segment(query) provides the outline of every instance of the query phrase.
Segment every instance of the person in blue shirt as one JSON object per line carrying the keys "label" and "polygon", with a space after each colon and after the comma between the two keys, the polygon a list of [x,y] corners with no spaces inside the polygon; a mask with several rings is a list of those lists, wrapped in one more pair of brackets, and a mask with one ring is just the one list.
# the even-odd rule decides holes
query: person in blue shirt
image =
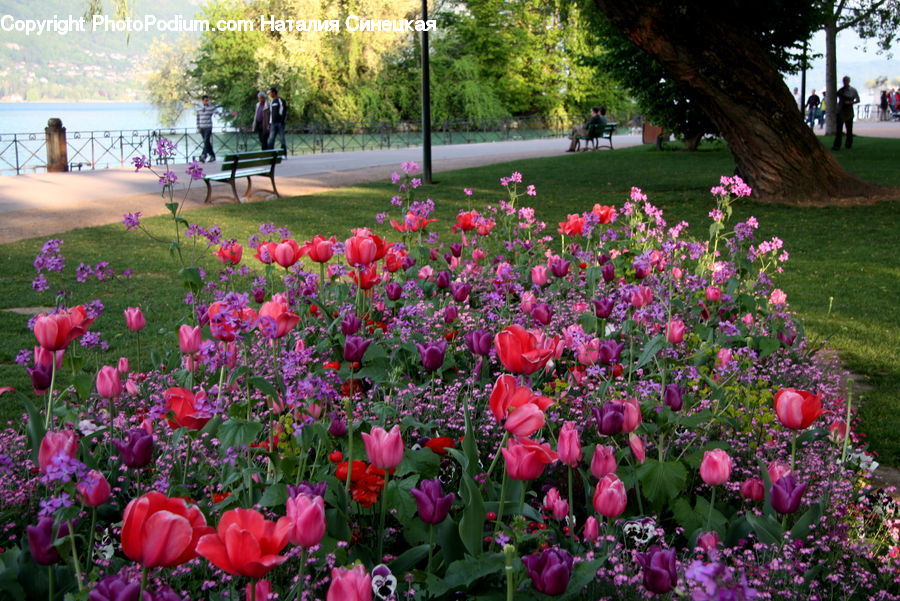
{"label": "person in blue shirt", "polygon": [[215,161],[216,159],[214,150],[212,144],[212,120],[213,116],[220,113],[221,109],[210,104],[209,97],[205,95],[201,97],[202,105],[196,110],[198,130],[202,137],[202,152],[199,158],[200,162]]}

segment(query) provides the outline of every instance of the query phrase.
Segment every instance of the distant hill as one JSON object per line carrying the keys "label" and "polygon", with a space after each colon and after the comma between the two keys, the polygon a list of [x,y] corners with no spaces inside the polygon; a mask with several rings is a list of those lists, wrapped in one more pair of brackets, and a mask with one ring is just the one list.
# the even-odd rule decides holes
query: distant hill
{"label": "distant hill", "polygon": [[[27,35],[23,32],[2,32],[0,39],[0,101],[47,101],[51,100],[84,101],[108,100],[129,101],[145,101],[143,78],[153,67],[146,62],[147,51],[155,41],[167,35],[154,32],[115,33],[91,32],[89,25],[86,32],[71,32],[66,35],[51,32],[40,35]],[[81,17],[87,8],[87,0],[0,0],[0,16],[9,14],[18,19],[64,19],[70,16]],[[147,14],[170,19],[177,14],[187,19],[193,18],[205,0],[132,0],[134,16],[139,18]],[[104,0],[104,14],[114,17],[112,2]]]}

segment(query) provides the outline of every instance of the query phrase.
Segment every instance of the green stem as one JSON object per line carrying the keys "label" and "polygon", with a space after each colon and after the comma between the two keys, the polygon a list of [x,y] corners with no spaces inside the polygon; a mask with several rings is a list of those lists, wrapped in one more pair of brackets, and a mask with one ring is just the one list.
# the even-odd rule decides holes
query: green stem
{"label": "green stem", "polygon": [[81,569],[76,550],[75,544],[74,523],[69,521],[70,536],[69,536],[73,561],[76,574],[76,580],[79,591],[83,591],[83,581]]}
{"label": "green stem", "polygon": [[53,601],[55,596],[55,570],[53,565],[47,566],[48,572],[48,600]]}
{"label": "green stem", "polygon": [[86,565],[90,566],[93,565],[93,546],[94,542],[97,512],[96,507],[92,507],[92,511],[91,524],[89,534],[88,546],[87,555],[87,561]]}
{"label": "green stem", "polygon": [[850,424],[852,403],[853,387],[853,380],[848,380],[848,392],[847,409],[845,423],[845,429],[841,457],[841,465],[843,466],[845,462],[849,441]]}
{"label": "green stem", "polygon": [[497,451],[489,467],[487,474],[487,480],[490,480],[491,476],[501,454],[501,450],[507,441],[509,436],[509,432],[505,431],[497,450]]}
{"label": "green stem", "polygon": [[141,575],[140,588],[139,592],[138,599],[143,600],[144,595],[143,594],[146,588],[147,580],[147,568],[142,566]]}
{"label": "green stem", "polygon": [[706,527],[706,531],[709,531],[710,527],[712,514],[714,506],[716,493],[716,487],[713,485],[712,489],[710,505]]}
{"label": "green stem", "polygon": [[51,350],[52,371],[50,387],[48,391],[48,398],[47,413],[45,419],[45,430],[49,428],[52,419],[53,399],[53,395],[57,370],[56,365],[56,352]]}
{"label": "green stem", "polygon": [[504,549],[505,557],[506,594],[506,601],[514,601],[515,585],[513,578],[514,571],[513,564],[513,557],[515,549],[510,545],[506,545]]}
{"label": "green stem", "polygon": [[187,475],[190,465],[192,446],[193,441],[189,432],[186,436],[187,442],[186,456],[185,461],[184,468],[182,472],[182,476],[181,483],[183,487],[185,483]]}
{"label": "green stem", "polygon": [[794,472],[795,466],[796,445],[797,443],[797,435],[796,431],[793,431],[792,436],[791,459],[791,472]]}
{"label": "green stem", "polygon": [[505,499],[507,480],[507,471],[504,469],[501,485],[497,516],[496,517],[494,530],[492,538],[496,539],[496,536],[500,529],[501,522],[505,508]]}
{"label": "green stem", "polygon": [[574,502],[573,501],[574,496],[573,485],[573,467],[568,467],[568,492],[569,514],[569,520],[570,536],[575,537],[575,532]]}
{"label": "green stem", "polygon": [[251,580],[250,585],[250,601],[256,601],[256,581]]}
{"label": "green stem", "polygon": [[383,555],[383,542],[385,538],[385,519],[387,502],[386,501],[388,487],[389,483],[390,474],[389,470],[385,470],[384,490],[381,498],[380,507],[380,513],[378,539],[378,552],[377,561],[381,564]]}
{"label": "green stem", "polygon": [[345,492],[347,496],[348,504],[348,514],[349,514],[350,492],[349,494],[353,461],[353,424],[351,404],[351,399],[349,396],[344,398],[345,406],[345,411],[347,422],[348,450],[348,455],[347,459],[348,463],[348,468],[345,483]]}
{"label": "green stem", "polygon": [[429,537],[428,556],[428,560],[426,569],[426,573],[429,575],[431,574],[433,554],[434,542],[434,525],[430,523],[429,528]]}
{"label": "green stem", "polygon": [[113,398],[108,398],[108,407],[110,418],[110,430],[113,431],[114,429],[114,422],[116,414],[115,411],[115,404]]}

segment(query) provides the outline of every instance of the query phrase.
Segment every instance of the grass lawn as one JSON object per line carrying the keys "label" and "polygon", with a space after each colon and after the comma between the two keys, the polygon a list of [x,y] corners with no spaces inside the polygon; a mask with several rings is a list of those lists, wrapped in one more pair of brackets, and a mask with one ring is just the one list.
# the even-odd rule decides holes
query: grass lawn
{"label": "grass lawn", "polygon": [[[859,427],[885,464],[900,466],[900,419],[896,418],[900,393],[900,268],[896,248],[900,226],[900,202],[858,207],[799,208],[765,205],[748,201],[737,205],[735,219],[757,216],[762,237],[780,236],[791,255],[784,274],[775,280],[804,319],[809,335],[837,349],[850,370],[866,377]],[[707,190],[734,167],[729,153],[721,147],[710,146],[695,153],[660,151],[647,147],[528,160],[437,174],[438,183],[421,191],[436,201],[439,231],[447,232],[458,211],[468,207],[462,188],[473,188],[472,205],[477,208],[506,196],[497,179],[515,170],[523,172],[526,183],[537,185],[538,195],[532,203],[541,219],[555,225],[569,213],[585,211],[596,202],[621,205],[631,186],[641,187],[665,211],[669,222],[690,221],[694,235],[705,238],[712,201]],[[112,364],[120,354],[133,354],[134,337],[124,329],[123,308],[141,305],[150,323],[143,338],[166,339],[175,347],[174,327],[183,312],[181,283],[172,276],[176,269],[165,247],[119,225],[74,230],[61,236],[67,264],[64,282],[50,285],[73,290],[73,304],[99,298],[107,309],[92,329],[102,332],[112,348],[107,355],[88,359]],[[388,200],[395,190],[389,183],[376,183],[316,195],[243,205],[230,205],[185,214],[187,220],[206,226],[219,223],[226,238],[246,239],[263,221],[286,227],[301,241],[319,233],[346,239],[350,228],[374,224],[373,214],[392,210]],[[31,290],[32,262],[44,239],[0,245],[0,309],[53,304],[51,293],[37,294]],[[853,152],[841,152],[837,158],[851,171],[870,181],[900,186],[900,140],[857,137]],[[13,362],[18,350],[35,344],[22,315],[0,310],[0,384],[30,390],[26,372]],[[80,262],[93,264],[105,260],[118,272],[131,268],[135,275],[106,282],[74,283],[74,271]],[[0,417],[7,420],[19,414],[18,402],[7,395],[0,400]],[[160,217],[143,221],[153,230],[165,235],[171,223]],[[219,264],[207,259],[210,269]]]}

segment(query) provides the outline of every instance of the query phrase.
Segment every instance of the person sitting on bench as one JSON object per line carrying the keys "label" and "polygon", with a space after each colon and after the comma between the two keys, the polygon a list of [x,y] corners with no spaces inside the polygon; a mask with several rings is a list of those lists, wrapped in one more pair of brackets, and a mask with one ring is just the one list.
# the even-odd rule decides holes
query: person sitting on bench
{"label": "person sitting on bench", "polygon": [[607,109],[603,106],[591,108],[592,116],[583,126],[574,128],[570,137],[571,143],[567,152],[575,152],[579,144],[579,138],[588,138],[589,127],[593,125],[606,125],[607,122],[605,117]]}

